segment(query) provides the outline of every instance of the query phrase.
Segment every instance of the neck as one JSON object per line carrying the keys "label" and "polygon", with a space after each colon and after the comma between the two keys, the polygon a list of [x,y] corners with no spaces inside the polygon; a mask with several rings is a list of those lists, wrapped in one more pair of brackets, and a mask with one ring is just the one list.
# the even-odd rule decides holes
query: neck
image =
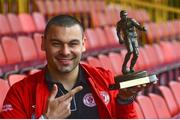
{"label": "neck", "polygon": [[77,66],[74,70],[68,73],[63,73],[58,71],[52,70],[48,67],[49,72],[51,76],[54,80],[59,81],[62,85],[63,83],[64,88],[69,91],[70,90],[72,89],[78,77],[79,70],[79,66]]}

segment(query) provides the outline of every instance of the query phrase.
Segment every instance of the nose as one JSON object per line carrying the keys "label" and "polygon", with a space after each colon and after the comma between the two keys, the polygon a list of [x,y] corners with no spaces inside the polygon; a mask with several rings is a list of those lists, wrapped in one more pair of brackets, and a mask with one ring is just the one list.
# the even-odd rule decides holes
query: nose
{"label": "nose", "polygon": [[61,51],[62,54],[65,55],[69,55],[70,53],[70,47],[69,49],[68,45],[64,45]]}

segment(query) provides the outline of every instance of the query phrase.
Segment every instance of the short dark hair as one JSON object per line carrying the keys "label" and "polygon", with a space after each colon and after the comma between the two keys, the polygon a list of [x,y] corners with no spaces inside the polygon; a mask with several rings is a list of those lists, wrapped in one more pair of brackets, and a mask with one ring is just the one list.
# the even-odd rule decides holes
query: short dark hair
{"label": "short dark hair", "polygon": [[84,32],[84,28],[78,19],[76,19],[76,18],[69,15],[60,15],[56,16],[50,19],[47,24],[45,28],[44,35],[45,38],[48,32],[48,29],[53,25],[61,26],[66,27],[70,27],[74,25],[79,25],[82,31],[82,35]]}

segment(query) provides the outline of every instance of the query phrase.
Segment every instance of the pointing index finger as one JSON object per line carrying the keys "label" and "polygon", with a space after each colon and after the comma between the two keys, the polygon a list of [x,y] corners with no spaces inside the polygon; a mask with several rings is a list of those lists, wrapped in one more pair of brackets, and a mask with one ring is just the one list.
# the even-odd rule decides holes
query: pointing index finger
{"label": "pointing index finger", "polygon": [[84,88],[81,86],[79,86],[74,88],[66,94],[58,98],[57,99],[61,101],[63,101],[69,98],[74,96],[74,95],[79,92]]}

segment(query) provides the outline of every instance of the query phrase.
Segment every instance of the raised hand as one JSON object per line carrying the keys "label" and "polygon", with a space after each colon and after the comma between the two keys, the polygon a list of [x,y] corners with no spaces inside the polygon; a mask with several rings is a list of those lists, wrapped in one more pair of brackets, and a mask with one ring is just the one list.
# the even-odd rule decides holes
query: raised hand
{"label": "raised hand", "polygon": [[56,84],[54,84],[54,85],[48,100],[47,112],[45,114],[48,119],[63,119],[68,117],[71,113],[70,107],[72,98],[75,94],[82,90],[84,88],[81,86],[79,86],[73,89],[66,94],[57,98],[55,98],[56,95],[58,91],[58,88]]}

